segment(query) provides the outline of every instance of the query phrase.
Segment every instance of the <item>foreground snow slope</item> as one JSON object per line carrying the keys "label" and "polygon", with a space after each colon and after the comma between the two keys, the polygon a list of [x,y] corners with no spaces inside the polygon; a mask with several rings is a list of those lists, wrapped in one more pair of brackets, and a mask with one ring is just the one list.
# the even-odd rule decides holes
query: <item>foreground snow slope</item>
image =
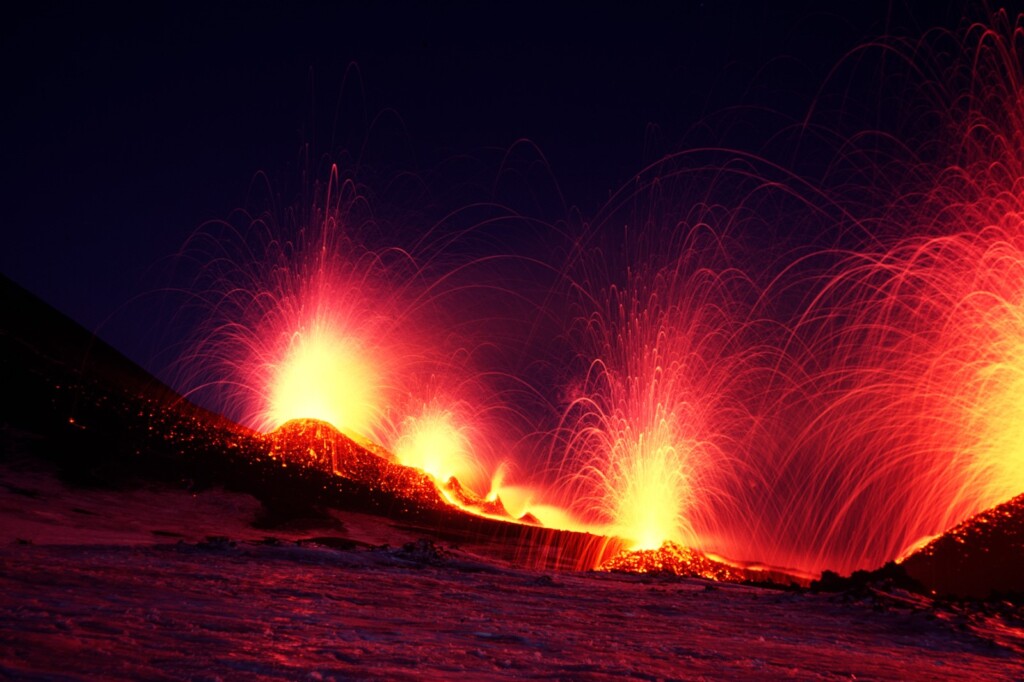
{"label": "foreground snow slope", "polygon": [[1012,614],[938,608],[926,599],[903,594],[823,595],[645,576],[517,570],[476,546],[472,552],[417,539],[416,531],[360,514],[338,515],[318,526],[254,527],[260,506],[252,497],[213,490],[196,494],[162,487],[116,491],[67,487],[45,472],[0,465],[0,676],[21,679],[513,679],[776,679],[1019,679],[1024,677],[1024,647]]}

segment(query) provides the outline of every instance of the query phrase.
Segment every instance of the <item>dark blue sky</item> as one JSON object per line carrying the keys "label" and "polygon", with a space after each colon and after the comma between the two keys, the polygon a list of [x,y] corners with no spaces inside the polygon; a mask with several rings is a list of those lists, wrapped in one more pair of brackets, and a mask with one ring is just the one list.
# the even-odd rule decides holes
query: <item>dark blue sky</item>
{"label": "dark blue sky", "polygon": [[[845,52],[870,36],[888,32],[917,32],[935,23],[957,24],[960,3],[936,2],[908,11],[904,2],[802,3],[711,1],[636,4],[559,5],[357,2],[139,3],[129,8],[90,7],[83,3],[30,3],[3,21],[0,64],[4,82],[3,139],[4,244],[0,264],[4,273],[146,365],[154,350],[150,325],[134,323],[123,304],[163,283],[153,276],[154,264],[174,253],[204,220],[222,218],[243,205],[254,174],[264,170],[285,198],[300,182],[300,149],[308,143],[317,155],[334,155],[363,139],[363,120],[392,109],[387,125],[406,131],[392,155],[414,171],[431,168],[455,155],[505,148],[521,138],[531,139],[544,153],[568,203],[588,215],[647,161],[700,137],[692,130],[704,117],[731,105],[766,106],[796,115],[808,105],[825,73]],[[756,145],[759,130],[738,131],[730,143]],[[360,77],[341,92],[345,73],[355,63]]]}

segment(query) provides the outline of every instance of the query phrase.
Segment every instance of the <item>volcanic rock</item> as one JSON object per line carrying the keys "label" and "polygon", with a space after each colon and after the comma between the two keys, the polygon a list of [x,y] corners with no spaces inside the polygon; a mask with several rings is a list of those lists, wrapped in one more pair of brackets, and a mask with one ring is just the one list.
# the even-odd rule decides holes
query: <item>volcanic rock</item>
{"label": "volcanic rock", "polygon": [[918,581],[930,592],[937,595],[970,598],[1013,597],[1017,600],[1024,600],[1024,494],[974,516],[937,538],[909,557],[902,564],[907,574]]}

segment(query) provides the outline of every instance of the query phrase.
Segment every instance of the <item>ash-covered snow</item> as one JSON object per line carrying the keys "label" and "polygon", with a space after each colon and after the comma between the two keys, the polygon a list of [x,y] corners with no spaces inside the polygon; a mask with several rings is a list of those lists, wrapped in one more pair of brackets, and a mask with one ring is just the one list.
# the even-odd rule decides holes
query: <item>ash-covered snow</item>
{"label": "ash-covered snow", "polygon": [[343,513],[321,527],[255,528],[259,505],[252,497],[216,491],[197,493],[173,489],[87,490],[66,487],[48,474],[2,466],[0,475],[0,678],[29,679],[595,679],[1024,679],[1024,630],[1011,611],[966,613],[939,607],[922,597],[898,594],[836,595],[712,583],[694,579],[524,570],[498,560],[484,545],[458,548],[376,517]]}

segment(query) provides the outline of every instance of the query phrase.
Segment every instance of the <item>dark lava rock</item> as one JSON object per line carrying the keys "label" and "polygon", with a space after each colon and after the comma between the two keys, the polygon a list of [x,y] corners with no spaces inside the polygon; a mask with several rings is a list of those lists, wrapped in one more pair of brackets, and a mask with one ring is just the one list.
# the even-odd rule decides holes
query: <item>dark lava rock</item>
{"label": "dark lava rock", "polygon": [[1014,499],[974,516],[937,538],[905,560],[902,565],[908,575],[922,584],[926,590],[935,595],[977,599],[1008,598],[1019,603],[1024,600],[1024,493]]}

